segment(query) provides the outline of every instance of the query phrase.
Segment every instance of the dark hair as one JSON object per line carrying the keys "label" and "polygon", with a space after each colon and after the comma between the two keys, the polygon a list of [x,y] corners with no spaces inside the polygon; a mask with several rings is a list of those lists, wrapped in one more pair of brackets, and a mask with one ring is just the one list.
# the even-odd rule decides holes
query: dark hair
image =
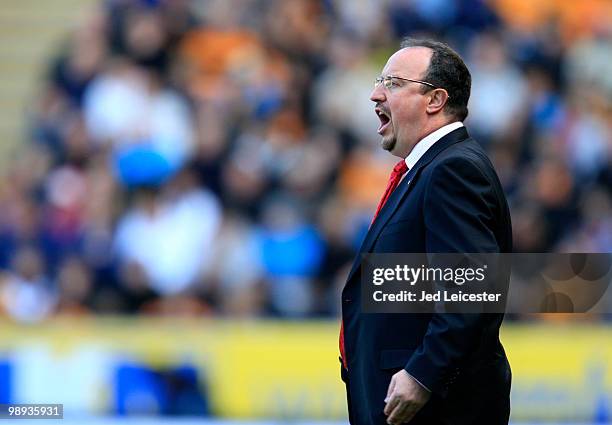
{"label": "dark hair", "polygon": [[445,107],[447,113],[454,116],[460,121],[464,121],[468,114],[468,103],[470,95],[471,85],[471,75],[461,56],[446,44],[435,40],[427,39],[405,38],[401,43],[400,48],[415,47],[424,47],[432,50],[431,60],[423,80],[429,82],[437,87],[446,89],[450,97]]}

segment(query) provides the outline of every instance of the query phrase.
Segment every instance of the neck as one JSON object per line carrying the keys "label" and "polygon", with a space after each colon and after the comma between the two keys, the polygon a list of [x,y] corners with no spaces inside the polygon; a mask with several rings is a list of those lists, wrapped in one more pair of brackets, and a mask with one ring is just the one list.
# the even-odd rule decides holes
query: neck
{"label": "neck", "polygon": [[443,114],[441,116],[437,116],[429,121],[424,128],[419,139],[419,141],[435,131],[453,122],[457,121],[457,118],[447,116]]}

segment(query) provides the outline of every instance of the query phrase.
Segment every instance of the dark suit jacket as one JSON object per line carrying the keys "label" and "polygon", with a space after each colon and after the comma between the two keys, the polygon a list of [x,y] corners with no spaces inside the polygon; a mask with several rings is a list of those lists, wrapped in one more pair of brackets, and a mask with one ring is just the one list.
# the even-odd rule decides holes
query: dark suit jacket
{"label": "dark suit jacket", "polygon": [[512,252],[510,215],[503,191],[492,165],[483,150],[462,127],[450,133],[435,143],[408,173],[388,200],[367,234],[342,292],[342,313],[348,369],[340,368],[346,385],[351,424],[385,424],[384,399],[392,375],[403,368],[433,393],[431,399],[410,424],[507,424],[509,413],[510,369],[498,335],[504,314],[361,314],[360,270],[362,253],[443,253]]}

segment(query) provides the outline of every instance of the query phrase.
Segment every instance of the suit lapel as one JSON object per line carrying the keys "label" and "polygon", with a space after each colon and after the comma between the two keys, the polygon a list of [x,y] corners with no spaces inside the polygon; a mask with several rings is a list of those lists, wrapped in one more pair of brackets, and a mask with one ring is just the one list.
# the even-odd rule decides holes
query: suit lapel
{"label": "suit lapel", "polygon": [[453,131],[438,141],[429,149],[425,153],[408,173],[387,201],[374,222],[370,228],[363,241],[348,277],[347,281],[349,281],[357,270],[361,262],[362,254],[368,253],[372,248],[380,233],[401,202],[409,192],[413,186],[412,182],[417,178],[421,169],[427,165],[439,154],[447,148],[460,141],[467,139],[469,136],[465,127],[461,127]]}

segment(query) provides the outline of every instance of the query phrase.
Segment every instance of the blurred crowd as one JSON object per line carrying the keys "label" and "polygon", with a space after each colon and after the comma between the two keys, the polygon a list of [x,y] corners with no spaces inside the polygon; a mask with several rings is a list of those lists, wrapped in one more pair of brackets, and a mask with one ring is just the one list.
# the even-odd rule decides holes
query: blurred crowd
{"label": "blurred crowd", "polygon": [[512,212],[515,252],[612,252],[612,27],[609,14],[593,13],[575,29],[554,13],[530,25],[508,21],[513,0],[383,0],[106,0],[90,11],[55,54],[28,115],[28,142],[0,176],[0,314],[29,323],[54,315],[100,313],[304,318],[337,315],[340,288],[386,184],[394,158],[380,149],[376,118],[369,96],[375,78],[403,35],[431,36],[450,43],[467,61],[473,80],[467,129],[489,152],[506,190]]}

